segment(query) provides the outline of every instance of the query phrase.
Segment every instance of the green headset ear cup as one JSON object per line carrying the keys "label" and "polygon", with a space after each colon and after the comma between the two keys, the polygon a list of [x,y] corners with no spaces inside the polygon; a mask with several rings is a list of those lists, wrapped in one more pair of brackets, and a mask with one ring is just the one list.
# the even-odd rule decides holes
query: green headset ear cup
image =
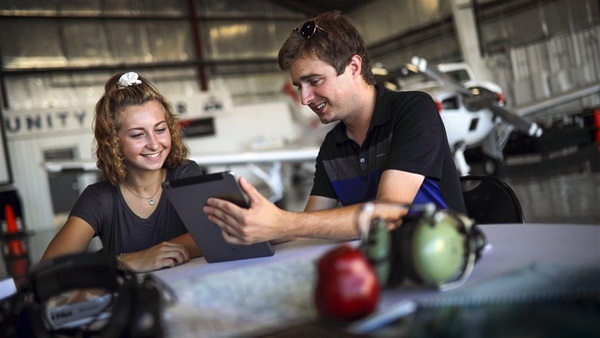
{"label": "green headset ear cup", "polygon": [[465,235],[460,230],[462,226],[459,219],[450,215],[444,211],[438,211],[431,215],[424,215],[415,227],[411,241],[411,252],[412,264],[415,271],[424,284],[436,287],[448,282],[455,280],[462,273],[465,263],[467,239]]}

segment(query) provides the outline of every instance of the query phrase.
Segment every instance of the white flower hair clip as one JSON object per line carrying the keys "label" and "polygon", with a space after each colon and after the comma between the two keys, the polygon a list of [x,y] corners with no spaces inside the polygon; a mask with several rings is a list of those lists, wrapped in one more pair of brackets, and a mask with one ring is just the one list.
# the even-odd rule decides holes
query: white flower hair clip
{"label": "white flower hair clip", "polygon": [[141,84],[142,82],[138,78],[138,74],[134,72],[127,72],[121,76],[117,84],[117,88],[120,89],[136,84]]}

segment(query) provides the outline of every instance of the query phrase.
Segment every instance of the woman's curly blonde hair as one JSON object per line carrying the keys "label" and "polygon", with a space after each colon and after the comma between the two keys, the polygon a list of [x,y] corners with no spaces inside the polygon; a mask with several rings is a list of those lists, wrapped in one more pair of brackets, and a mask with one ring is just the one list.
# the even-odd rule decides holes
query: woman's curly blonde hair
{"label": "woman's curly blonde hair", "polygon": [[105,92],[96,105],[94,116],[94,130],[95,140],[94,151],[97,157],[97,166],[105,178],[115,185],[125,180],[128,173],[128,163],[124,157],[118,135],[119,130],[122,126],[121,114],[127,106],[141,105],[152,100],[156,100],[163,106],[165,113],[165,119],[172,138],[171,150],[163,166],[167,168],[172,168],[184,163],[188,155],[188,150],[183,141],[177,117],[168,102],[147,79],[139,76],[140,83],[118,88],[117,84],[120,78],[125,73],[120,73],[111,77],[105,85]]}

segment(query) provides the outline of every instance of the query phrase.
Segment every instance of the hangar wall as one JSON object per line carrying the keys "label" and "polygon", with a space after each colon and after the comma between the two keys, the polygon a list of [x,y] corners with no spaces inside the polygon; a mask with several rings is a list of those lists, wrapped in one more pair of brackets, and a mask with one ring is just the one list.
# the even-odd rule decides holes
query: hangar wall
{"label": "hangar wall", "polygon": [[[167,97],[194,97],[211,91],[231,95],[233,116],[239,111],[270,114],[275,118],[287,118],[291,113],[286,105],[288,98],[281,92],[288,75],[277,70],[276,55],[279,47],[293,27],[307,18],[307,14],[289,9],[273,1],[208,1],[204,0],[94,1],[78,2],[9,0],[0,3],[0,71],[4,119],[14,119],[16,114],[56,109],[93,106],[101,94],[103,83],[116,71],[135,69],[152,80]],[[482,54],[496,81],[505,89],[508,102],[523,105],[598,83],[600,74],[600,18],[597,0],[543,0],[537,1],[513,0],[509,1],[477,1]],[[415,54],[439,63],[462,60],[449,1],[413,0],[406,1],[378,0],[372,1],[349,13],[365,37],[373,62],[390,67],[402,65]],[[76,159],[84,160],[90,156],[91,134],[89,125],[82,130],[23,138],[10,129],[7,134],[15,184],[22,194],[31,229],[49,227],[48,217],[51,213],[47,176],[39,167],[45,151],[67,147],[75,149]],[[260,122],[244,126],[256,130],[256,137],[276,138],[295,134],[295,129],[263,128],[266,122],[257,117]],[[570,103],[569,109],[589,105],[598,105],[598,94]],[[208,148],[212,141],[205,139],[198,148]],[[244,141],[230,147],[240,150]],[[80,189],[92,178],[83,178]],[[221,132],[222,140],[228,140],[228,133]],[[272,102],[276,104],[265,109],[263,104]],[[202,44],[196,47],[195,33]]]}

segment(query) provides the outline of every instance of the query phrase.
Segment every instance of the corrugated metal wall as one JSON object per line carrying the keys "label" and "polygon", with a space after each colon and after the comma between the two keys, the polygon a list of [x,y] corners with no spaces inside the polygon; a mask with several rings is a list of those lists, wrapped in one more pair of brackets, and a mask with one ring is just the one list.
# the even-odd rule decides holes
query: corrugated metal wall
{"label": "corrugated metal wall", "polygon": [[[510,62],[501,62],[502,57],[495,57],[496,66],[493,70],[500,85],[505,89],[508,102],[515,106],[522,106],[545,100],[571,91],[600,83],[600,46],[598,42],[600,35],[600,26],[590,28],[569,34],[558,35],[548,40],[509,49]],[[585,107],[594,107],[600,105],[600,95],[592,95],[567,104],[550,109],[539,114],[550,115],[579,110]]]}

